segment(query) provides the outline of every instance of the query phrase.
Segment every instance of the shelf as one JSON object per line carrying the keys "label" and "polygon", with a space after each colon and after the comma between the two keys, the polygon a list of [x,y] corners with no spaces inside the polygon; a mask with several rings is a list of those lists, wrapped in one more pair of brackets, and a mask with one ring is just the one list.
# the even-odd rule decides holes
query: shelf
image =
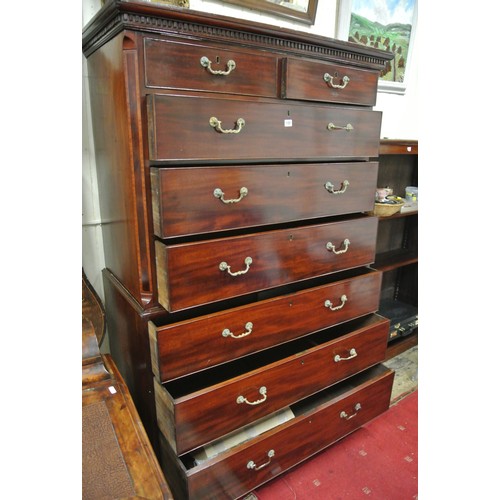
{"label": "shelf", "polygon": [[418,140],[409,140],[387,139],[382,139],[380,142],[379,155],[396,154],[414,155],[418,155]]}
{"label": "shelf", "polygon": [[413,264],[418,262],[418,255],[416,252],[403,249],[400,249],[383,253],[376,256],[375,262],[372,267],[383,272],[395,269],[406,265]]}
{"label": "shelf", "polygon": [[389,216],[378,217],[380,221],[387,220],[391,220],[400,218],[410,216],[418,215],[418,209],[414,211],[401,213],[402,212],[397,213],[393,215]]}
{"label": "shelf", "polygon": [[406,337],[402,337],[389,343],[387,348],[385,361],[386,361],[417,345],[418,345],[418,328],[411,334]]}
{"label": "shelf", "polygon": [[391,322],[395,324],[404,322],[406,319],[411,318],[418,315],[418,308],[415,306],[400,300],[386,299],[381,301],[378,313],[383,316],[391,320]]}
{"label": "shelf", "polygon": [[415,305],[399,300],[387,299],[381,301],[378,314],[390,320],[390,331],[388,341],[389,344],[396,343],[400,343],[402,339],[410,337],[416,332],[418,325],[418,309]]}

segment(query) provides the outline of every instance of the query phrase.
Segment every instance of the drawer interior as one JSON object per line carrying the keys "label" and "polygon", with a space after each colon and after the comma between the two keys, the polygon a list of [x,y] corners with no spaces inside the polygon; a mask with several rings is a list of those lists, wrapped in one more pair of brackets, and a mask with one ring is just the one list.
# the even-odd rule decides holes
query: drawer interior
{"label": "drawer interior", "polygon": [[356,330],[373,326],[385,320],[380,315],[372,314],[348,322],[287,343],[225,364],[203,372],[190,375],[162,384],[173,398],[177,399],[195,392],[244,374],[290,356],[296,355],[321,344],[339,338]]}

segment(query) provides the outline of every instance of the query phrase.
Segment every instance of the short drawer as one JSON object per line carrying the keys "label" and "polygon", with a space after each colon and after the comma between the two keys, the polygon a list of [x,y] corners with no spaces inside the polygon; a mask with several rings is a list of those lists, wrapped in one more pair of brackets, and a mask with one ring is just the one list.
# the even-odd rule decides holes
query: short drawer
{"label": "short drawer", "polygon": [[301,404],[290,406],[294,418],[253,438],[248,441],[228,449],[202,463],[196,462],[191,454],[178,458],[162,436],[160,440],[162,461],[172,480],[172,489],[176,497],[190,500],[211,498],[224,499],[232,499],[240,497],[262,484],[272,479],[362,426],[388,409],[394,376],[393,372],[379,365],[355,376],[344,383],[340,383],[305,400]]}
{"label": "short drawer", "polygon": [[286,157],[297,160],[334,159],[378,156],[381,119],[381,112],[365,109],[307,103],[231,99],[153,94],[147,96],[149,139],[149,159],[154,162],[163,161],[215,162],[220,160],[245,161],[281,160]]}
{"label": "short drawer", "polygon": [[242,51],[236,51],[216,46],[202,45],[175,42],[151,38],[144,38],[145,86],[151,88],[179,89],[254,96],[277,97],[277,72],[278,62],[277,57],[263,53],[254,53]]}
{"label": "short drawer", "polygon": [[304,398],[366,368],[382,361],[385,357],[389,324],[388,320],[377,315],[372,315],[315,334],[211,370],[179,379],[162,385],[155,379],[155,390],[158,426],[176,453],[180,455],[214,440],[234,430]]}
{"label": "short drawer", "polygon": [[376,236],[378,219],[373,216],[360,216],[337,222],[250,234],[191,243],[171,244],[167,245],[159,241],[155,241],[159,302],[170,312],[263,290],[285,284],[370,264],[374,261]]}
{"label": "short drawer", "polygon": [[[149,322],[149,331],[153,372],[159,381],[164,382],[218,365],[262,350],[353,319],[377,311],[379,302],[382,273],[374,270],[363,269],[350,273],[352,277],[304,290],[301,290],[247,305],[163,326],[156,326],[153,322]],[[184,361],[189,358],[189,365]]]}
{"label": "short drawer", "polygon": [[152,168],[151,173],[154,232],[158,237],[163,238],[250,227],[336,215],[372,211],[374,202],[374,187],[377,181],[378,162],[358,162],[354,163],[215,167]]}
{"label": "short drawer", "polygon": [[293,99],[374,106],[376,102],[379,72],[374,70],[365,70],[336,64],[287,58],[283,60],[282,82],[282,98]]}

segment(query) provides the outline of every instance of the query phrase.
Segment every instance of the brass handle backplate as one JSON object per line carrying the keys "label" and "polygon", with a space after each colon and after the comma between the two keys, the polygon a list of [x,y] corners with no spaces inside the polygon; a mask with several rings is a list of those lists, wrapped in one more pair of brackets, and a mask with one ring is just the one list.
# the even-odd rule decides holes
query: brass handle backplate
{"label": "brass handle backplate", "polygon": [[343,243],[344,248],[340,250],[336,250],[335,244],[334,246],[332,242],[327,242],[326,247],[328,251],[332,251],[335,255],[346,253],[348,249],[350,244],[350,240],[346,238]]}
{"label": "brass handle backplate", "polygon": [[334,125],[331,121],[329,124],[328,122],[327,129],[330,130],[344,130],[349,132],[355,129],[354,128],[349,122],[346,126],[340,126]]}
{"label": "brass handle backplate", "polygon": [[356,412],[350,415],[349,415],[344,411],[343,410],[340,414],[340,418],[342,418],[348,420],[356,416],[358,411],[361,410],[361,404],[359,403],[357,403],[354,408],[355,411]]}
{"label": "brass handle backplate", "polygon": [[229,200],[224,199],[224,195],[225,193],[220,188],[216,188],[213,193],[214,197],[218,198],[219,199],[225,204],[231,204],[240,202],[242,199],[248,195],[248,190],[246,187],[242,187],[239,191],[240,195],[239,198],[235,199],[227,199]]}
{"label": "brass handle backplate", "polygon": [[219,269],[222,271],[226,271],[232,276],[238,276],[247,273],[250,268],[250,266],[253,262],[251,257],[249,256],[245,258],[246,269],[235,272],[232,272],[230,266],[225,262],[221,262],[219,265]]}
{"label": "brass handle backplate", "polygon": [[217,75],[226,76],[230,74],[236,67],[236,64],[234,60],[228,60],[226,67],[226,70],[213,70],[211,66],[212,62],[204,55],[200,60],[201,66],[207,69],[207,71],[213,75]]}
{"label": "brass handle backplate", "polygon": [[339,75],[332,76],[328,73],[325,73],[323,78],[326,83],[327,83],[329,87],[337,89],[341,89],[345,88],[348,84],[350,80],[348,76],[347,75],[342,78],[342,83],[340,84],[335,84],[333,83],[333,79]]}
{"label": "brass handle backplate", "polygon": [[242,395],[238,396],[236,400],[237,404],[240,404],[245,403],[249,405],[254,406],[263,403],[267,398],[267,388],[263,385],[259,390],[259,392],[263,397],[260,399],[252,402]]}
{"label": "brass handle backplate", "polygon": [[334,362],[338,362],[352,359],[358,356],[357,352],[353,347],[349,352],[349,357],[342,358],[341,356],[337,354],[334,358]]}
{"label": "brass handle backplate", "polygon": [[344,180],[342,184],[342,185],[341,189],[335,191],[335,187],[333,183],[329,181],[325,183],[324,187],[329,193],[336,194],[342,194],[346,192],[348,185],[349,187],[349,182],[348,180]]}
{"label": "brass handle backplate", "polygon": [[247,322],[245,326],[246,331],[243,333],[239,335],[235,335],[227,328],[225,328],[222,332],[222,336],[225,337],[230,337],[236,339],[245,337],[251,334],[253,329],[253,323],[251,322]]}
{"label": "brass handle backplate", "polygon": [[326,300],[324,304],[325,307],[330,309],[331,311],[335,311],[339,310],[343,308],[348,299],[346,295],[344,294],[340,297],[341,304],[337,306],[333,306],[333,304],[330,300]]}
{"label": "brass handle backplate", "polygon": [[209,121],[210,126],[214,128],[218,132],[224,134],[239,134],[245,125],[245,120],[242,118],[238,118],[236,122],[236,129],[223,129],[221,125],[222,125],[221,121],[215,117],[211,117]]}
{"label": "brass handle backplate", "polygon": [[249,469],[256,470],[256,471],[268,466],[275,454],[274,450],[271,449],[267,454],[269,460],[259,466],[256,465],[254,461],[250,460],[247,464],[247,468]]}

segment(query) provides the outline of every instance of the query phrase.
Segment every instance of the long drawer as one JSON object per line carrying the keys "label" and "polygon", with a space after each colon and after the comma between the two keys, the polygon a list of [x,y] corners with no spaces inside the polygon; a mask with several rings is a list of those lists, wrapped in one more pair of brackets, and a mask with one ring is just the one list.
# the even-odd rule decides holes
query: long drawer
{"label": "long drawer", "polygon": [[282,98],[354,104],[369,106],[375,105],[376,101],[379,72],[375,70],[366,70],[337,64],[288,58],[283,60],[282,79]]}
{"label": "long drawer", "polygon": [[172,478],[171,485],[176,498],[203,499],[209,498],[226,499],[234,499],[242,496],[258,486],[272,479],[352,432],[387,410],[389,405],[394,372],[378,365],[346,381],[307,399],[303,403],[291,407],[295,418],[248,441],[225,451],[203,463],[197,464],[189,454],[180,458],[175,455],[165,439],[161,439],[162,458]]}
{"label": "long drawer", "polygon": [[356,218],[325,224],[270,231],[198,242],[167,245],[159,241],[155,241],[159,302],[170,312],[274,287],[285,284],[370,264],[374,261],[376,235],[378,219],[372,216],[361,216]]}
{"label": "long drawer", "polygon": [[204,161],[213,163],[218,160],[251,161],[278,160],[293,158],[297,160],[324,160],[357,157],[378,157],[381,120],[381,112],[340,106],[256,100],[212,98],[180,95],[150,94],[147,98],[149,141],[149,160],[154,161]]}
{"label": "long drawer", "polygon": [[181,43],[149,38],[144,39],[144,49],[145,85],[150,88],[164,88],[213,92],[232,94],[277,97],[277,88],[278,61],[277,57],[264,52],[255,52],[239,50],[231,50],[215,45],[200,45],[193,43]]}
{"label": "long drawer", "polygon": [[378,162],[358,162],[358,163],[209,167],[151,168],[154,226],[155,235],[164,238],[286,222],[374,210],[374,190],[377,180]]}
{"label": "long drawer", "polygon": [[234,362],[212,369],[208,375],[204,372],[179,379],[162,385],[155,379],[155,390],[158,426],[176,453],[180,455],[295,402],[385,359],[389,321],[377,315],[372,315],[318,333]]}
{"label": "long drawer", "polygon": [[351,277],[305,290],[301,290],[247,305],[163,326],[149,322],[149,331],[153,372],[159,381],[164,382],[226,362],[277,345],[284,343],[316,331],[374,312],[378,309],[382,272],[362,269]]}

